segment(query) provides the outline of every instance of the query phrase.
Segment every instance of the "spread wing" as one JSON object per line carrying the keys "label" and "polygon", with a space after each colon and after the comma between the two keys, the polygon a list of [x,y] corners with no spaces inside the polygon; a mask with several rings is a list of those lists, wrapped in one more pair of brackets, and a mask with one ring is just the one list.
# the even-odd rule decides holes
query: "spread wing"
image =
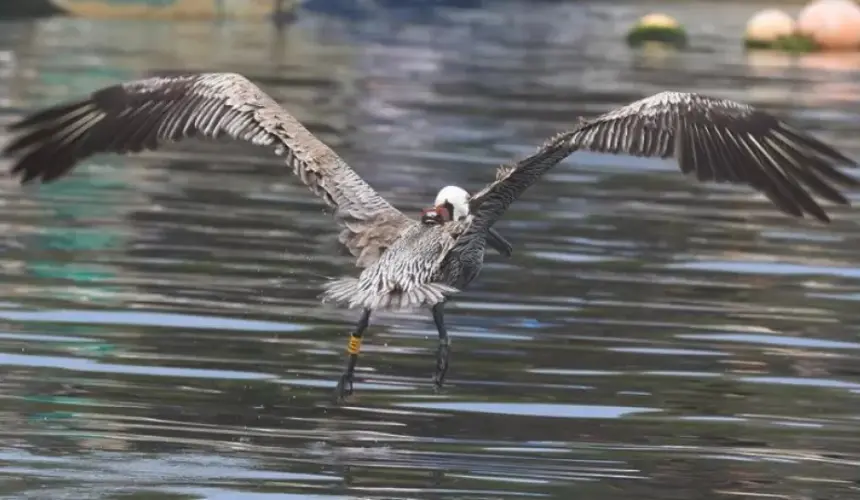
{"label": "spread wing", "polygon": [[737,102],[688,93],[662,92],[584,122],[578,127],[573,140],[579,148],[599,152],[663,158],[674,156],[684,174],[694,173],[699,181],[727,182],[747,184],[764,194],[783,212],[798,217],[808,214],[824,222],[829,222],[829,217],[813,197],[813,193],[831,202],[848,205],[848,201],[833,185],[858,186],[858,180],[837,169],[834,165],[857,166],[854,162],[831,146],[765,112]]}
{"label": "spread wing", "polygon": [[597,152],[662,158],[675,157],[683,174],[694,173],[699,181],[746,184],[762,192],[783,212],[798,217],[808,214],[823,222],[831,220],[811,194],[839,204],[848,205],[848,201],[833,185],[858,186],[858,180],[837,169],[835,165],[856,166],[854,162],[832,147],[767,113],[744,104],[690,93],[662,92],[581,123],[573,130],[550,139],[533,155],[513,165],[502,166],[497,170],[496,180],[472,198],[471,208],[476,217],[492,225],[515,199],[542,175],[565,157],[579,149]]}
{"label": "spread wing", "polygon": [[106,87],[79,101],[57,105],[37,112],[11,125],[14,137],[4,148],[3,155],[18,156],[11,170],[23,183],[36,179],[49,182],[66,174],[81,160],[98,153],[125,153],[156,149],[163,144],[193,137],[213,139],[227,137],[274,149],[302,182],[334,209],[336,218],[343,228],[339,239],[357,259],[358,265],[364,268],[395,240],[403,227],[414,222],[391,205],[352,170],[342,159],[260,89],[241,75],[228,73],[205,73],[168,77],[155,77]]}

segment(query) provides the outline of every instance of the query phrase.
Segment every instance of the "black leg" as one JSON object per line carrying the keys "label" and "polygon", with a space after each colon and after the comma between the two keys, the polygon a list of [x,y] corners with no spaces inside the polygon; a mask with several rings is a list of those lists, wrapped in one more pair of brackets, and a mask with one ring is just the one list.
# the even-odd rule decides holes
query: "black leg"
{"label": "black leg", "polygon": [[347,347],[348,356],[347,363],[345,370],[341,376],[336,388],[336,403],[342,403],[346,397],[353,394],[353,381],[354,371],[360,350],[363,334],[369,323],[371,310],[365,308],[354,331],[350,336]]}
{"label": "black leg", "polygon": [[444,322],[444,303],[440,303],[433,306],[432,311],[433,317],[438,333],[438,342],[436,368],[433,379],[434,385],[434,389],[438,391],[442,388],[448,367],[450,346],[450,342]]}

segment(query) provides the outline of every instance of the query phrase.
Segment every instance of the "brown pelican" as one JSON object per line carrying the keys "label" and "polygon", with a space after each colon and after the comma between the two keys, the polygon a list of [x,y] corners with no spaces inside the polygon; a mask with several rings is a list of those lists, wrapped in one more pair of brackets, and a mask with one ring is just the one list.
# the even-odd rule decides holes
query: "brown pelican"
{"label": "brown pelican", "polygon": [[674,155],[683,173],[694,173],[699,181],[745,183],[765,194],[780,210],[797,217],[808,214],[826,223],[830,219],[810,193],[846,206],[849,201],[832,185],[856,186],[858,181],[835,168],[836,164],[855,165],[848,157],[798,129],[748,105],[689,93],[662,92],[589,120],[581,120],[574,129],[552,137],[531,156],[497,170],[496,179],[475,195],[453,185],[441,189],[433,204],[416,220],[397,210],[364,181],[345,162],[253,83],[238,74],[213,73],[143,79],[102,88],[84,99],[41,110],[9,126],[15,135],[3,152],[18,157],[11,170],[25,182],[37,179],[47,183],[69,172],[77,162],[93,154],[138,152],[191,137],[238,139],[274,149],[296,176],[331,207],[341,228],[339,239],[356,259],[361,274],[327,282],[322,300],[361,310],[360,318],[348,341],[348,363],[337,385],[338,401],[353,392],[353,373],[363,335],[373,310],[430,308],[439,335],[434,383],[441,388],[448,366],[449,341],[442,313],[446,301],[469,284],[480,273],[487,243],[506,256],[512,247],[492,228],[514,200],[557,163],[577,150],[667,158]]}

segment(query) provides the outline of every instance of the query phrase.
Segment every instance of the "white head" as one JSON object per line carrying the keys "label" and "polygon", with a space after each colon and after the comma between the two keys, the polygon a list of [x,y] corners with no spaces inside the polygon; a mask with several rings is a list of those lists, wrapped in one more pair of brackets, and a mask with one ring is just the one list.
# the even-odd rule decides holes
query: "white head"
{"label": "white head", "polygon": [[469,213],[469,202],[470,196],[467,191],[457,186],[446,186],[440,190],[436,197],[433,208],[422,211],[422,219],[425,223],[440,224],[450,221],[459,221],[466,217]]}
{"label": "white head", "polygon": [[467,191],[457,186],[446,186],[440,190],[435,199],[434,206],[444,206],[451,211],[452,220],[460,220],[466,217],[469,213],[469,202],[470,196]]}

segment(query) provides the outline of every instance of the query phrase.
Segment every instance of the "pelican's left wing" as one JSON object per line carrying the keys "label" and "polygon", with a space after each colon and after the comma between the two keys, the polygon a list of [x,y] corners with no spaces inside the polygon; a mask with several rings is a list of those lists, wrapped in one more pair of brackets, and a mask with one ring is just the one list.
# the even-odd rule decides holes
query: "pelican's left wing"
{"label": "pelican's left wing", "polygon": [[38,178],[47,183],[66,174],[81,160],[98,153],[126,153],[157,149],[165,144],[194,137],[206,139],[229,138],[271,148],[309,189],[335,210],[335,218],[341,226],[340,240],[356,258],[360,268],[369,265],[397,238],[404,227],[415,222],[395,208],[359,176],[349,165],[257,86],[242,75],[231,73],[199,73],[165,77],[156,77],[126,82],[105,87],[78,101],[54,105],[25,117],[9,127],[15,136],[3,149],[4,155],[17,157],[11,171],[25,182]]}

